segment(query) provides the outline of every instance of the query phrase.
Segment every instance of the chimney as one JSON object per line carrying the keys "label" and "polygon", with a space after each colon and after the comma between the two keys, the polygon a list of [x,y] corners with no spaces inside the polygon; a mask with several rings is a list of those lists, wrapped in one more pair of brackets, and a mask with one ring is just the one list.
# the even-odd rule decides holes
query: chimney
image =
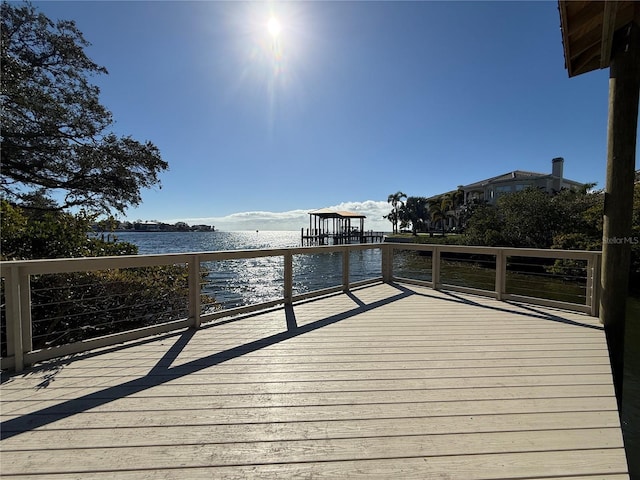
{"label": "chimney", "polygon": [[561,157],[557,157],[552,160],[552,188],[555,192],[559,192],[561,189],[563,181],[563,169],[564,159]]}

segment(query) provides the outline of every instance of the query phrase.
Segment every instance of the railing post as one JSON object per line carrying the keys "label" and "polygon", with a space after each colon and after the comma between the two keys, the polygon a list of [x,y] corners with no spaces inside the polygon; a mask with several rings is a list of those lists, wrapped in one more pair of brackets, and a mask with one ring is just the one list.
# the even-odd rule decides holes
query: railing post
{"label": "railing post", "polygon": [[601,275],[602,269],[602,254],[595,254],[595,260],[594,285],[595,311],[595,315],[599,317],[600,313],[600,307],[601,303],[600,301],[602,293]]}
{"label": "railing post", "polygon": [[189,257],[188,268],[189,306],[189,316],[192,322],[192,328],[197,329],[200,327],[201,321],[201,296],[200,273],[200,260],[198,255],[194,255]]}
{"label": "railing post", "polygon": [[590,308],[590,315],[593,315],[593,306],[594,300],[593,296],[594,276],[594,269],[593,256],[587,260],[586,273],[586,279],[585,300],[586,306]]}
{"label": "railing post", "polygon": [[440,283],[440,265],[441,267],[440,249],[436,246],[434,246],[432,252],[432,282],[434,290],[439,290],[441,286]]}
{"label": "railing post", "polygon": [[599,316],[600,298],[600,279],[601,257],[598,253],[594,253],[588,261],[587,266],[587,287],[586,294],[587,304],[590,308],[590,315],[597,317]]}
{"label": "railing post", "polygon": [[[21,327],[22,349],[23,354],[33,350],[32,337],[32,326],[31,301],[30,274],[23,272],[21,268],[18,275],[20,302],[20,317]],[[23,361],[25,367],[30,364]]]}
{"label": "railing post", "polygon": [[347,246],[342,251],[342,288],[344,292],[349,292],[350,263],[349,265],[350,258],[350,250]]}
{"label": "railing post", "polygon": [[381,247],[381,263],[382,279],[384,283],[391,283],[393,280],[393,259],[394,251],[392,243],[383,243]]}
{"label": "railing post", "polygon": [[14,369],[17,373],[24,369],[23,339],[22,330],[20,285],[19,283],[20,273],[18,267],[9,267],[5,272],[5,294],[6,308],[5,306],[6,322],[7,354],[8,357],[14,356]]}
{"label": "railing post", "polygon": [[292,261],[293,257],[292,252],[288,251],[284,253],[284,302],[288,305],[292,304],[293,278],[293,263]]}
{"label": "railing post", "polygon": [[506,258],[503,249],[499,249],[496,254],[495,279],[495,292],[497,300],[502,300],[506,285]]}

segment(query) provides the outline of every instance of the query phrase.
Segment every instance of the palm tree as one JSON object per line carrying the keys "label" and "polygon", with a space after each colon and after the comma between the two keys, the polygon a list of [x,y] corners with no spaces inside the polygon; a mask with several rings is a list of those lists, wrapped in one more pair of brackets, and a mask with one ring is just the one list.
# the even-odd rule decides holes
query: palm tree
{"label": "palm tree", "polygon": [[445,224],[447,224],[449,218],[455,218],[455,211],[456,207],[455,202],[455,197],[453,192],[445,194],[440,198],[440,209],[442,213],[443,217],[442,222],[442,231],[443,237],[445,232]]}
{"label": "palm tree", "polygon": [[416,236],[418,231],[423,229],[429,217],[428,202],[426,198],[422,197],[408,197],[405,206],[401,210],[402,213],[401,220],[412,223],[412,234]]}
{"label": "palm tree", "polygon": [[459,231],[461,224],[461,215],[464,208],[465,195],[463,190],[459,187],[456,191],[451,194],[453,204],[452,208],[454,220],[454,225],[457,231]]}
{"label": "palm tree", "polygon": [[442,230],[442,236],[444,236],[447,218],[453,216],[453,212],[454,204],[453,195],[446,193],[440,197],[429,200],[429,215],[431,215],[431,220],[434,226],[440,222],[440,227]]}
{"label": "palm tree", "polygon": [[458,228],[459,224],[460,206],[462,205],[464,198],[464,192],[461,190],[457,190],[445,194],[429,201],[429,210],[433,226],[439,225],[442,231],[443,237],[450,217],[455,220],[455,226]]}
{"label": "palm tree", "polygon": [[388,201],[392,206],[392,212],[383,218],[387,218],[392,222],[392,226],[393,233],[398,233],[399,210],[404,204],[403,200],[407,198],[406,194],[398,190],[397,192],[388,196]]}
{"label": "palm tree", "polygon": [[441,207],[442,203],[440,198],[437,198],[429,200],[428,205],[428,212],[430,217],[431,223],[429,231],[431,238],[433,235],[433,228],[439,223],[437,222],[442,222],[443,226],[443,233],[444,231],[444,225],[443,223],[444,215],[443,211]]}

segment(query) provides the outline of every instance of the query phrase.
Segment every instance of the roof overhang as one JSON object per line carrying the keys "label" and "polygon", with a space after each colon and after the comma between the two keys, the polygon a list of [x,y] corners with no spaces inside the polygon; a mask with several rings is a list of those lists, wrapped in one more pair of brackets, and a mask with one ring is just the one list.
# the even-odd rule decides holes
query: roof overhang
{"label": "roof overhang", "polygon": [[347,211],[339,211],[327,209],[320,209],[313,211],[309,212],[309,215],[317,216],[323,218],[366,218],[366,216],[361,214]]}
{"label": "roof overhang", "polygon": [[640,2],[634,1],[577,1],[559,0],[558,5],[560,15],[565,64],[570,78],[590,71],[609,67],[615,32],[634,21],[640,25]]}

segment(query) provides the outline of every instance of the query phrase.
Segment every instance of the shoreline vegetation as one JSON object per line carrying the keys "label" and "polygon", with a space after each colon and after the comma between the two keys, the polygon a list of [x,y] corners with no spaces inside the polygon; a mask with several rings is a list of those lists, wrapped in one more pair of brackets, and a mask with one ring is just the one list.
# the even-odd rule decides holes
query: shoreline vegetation
{"label": "shoreline vegetation", "polygon": [[130,222],[118,222],[114,226],[113,224],[106,226],[99,222],[92,224],[91,228],[96,233],[134,232],[181,232],[198,231],[200,232],[215,231],[215,226],[203,224],[190,225],[185,222],[177,222],[173,224],[155,221],[140,221]]}

